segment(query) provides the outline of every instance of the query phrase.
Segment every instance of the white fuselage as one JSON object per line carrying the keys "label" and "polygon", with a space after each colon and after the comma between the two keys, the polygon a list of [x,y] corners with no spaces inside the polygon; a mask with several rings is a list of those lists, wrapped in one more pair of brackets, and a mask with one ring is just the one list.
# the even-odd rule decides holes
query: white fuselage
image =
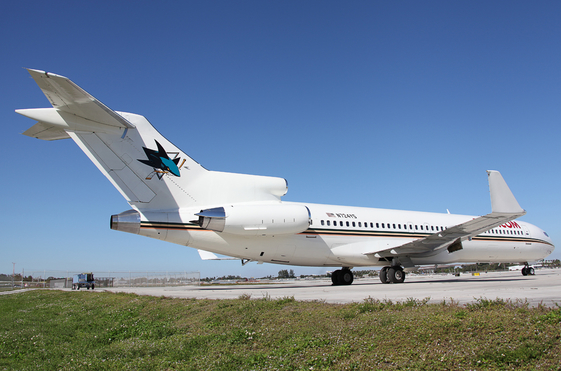
{"label": "white fuselage", "polygon": [[[311,224],[306,231],[295,234],[273,234],[264,229],[249,235],[238,235],[203,229],[191,222],[199,210],[185,210],[180,213],[151,213],[142,218],[140,234],[207,251],[259,262],[308,266],[341,266],[346,267],[369,266],[387,266],[392,256],[378,256],[372,253],[373,249],[380,250],[402,245],[408,242],[419,239],[475,218],[471,216],[422,212],[312,204],[284,203],[305,206],[310,210]],[[410,258],[414,265],[442,264],[461,262],[525,262],[543,259],[553,251],[554,247],[548,235],[538,227],[522,221],[511,221],[462,242],[463,249],[451,252],[444,248],[422,254],[411,254]]]}

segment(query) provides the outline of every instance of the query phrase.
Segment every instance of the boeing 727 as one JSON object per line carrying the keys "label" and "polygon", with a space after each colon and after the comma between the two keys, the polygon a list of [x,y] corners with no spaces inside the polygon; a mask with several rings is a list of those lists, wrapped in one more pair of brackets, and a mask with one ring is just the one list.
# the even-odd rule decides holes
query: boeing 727
{"label": "boeing 727", "polygon": [[207,170],[161,135],[142,115],[113,111],[65,77],[37,70],[27,70],[51,103],[52,108],[22,109],[15,111],[38,122],[22,134],[44,140],[72,139],[124,197],[132,209],[110,217],[111,229],[141,235],[199,249],[203,258],[214,258],[216,253],[239,259],[245,264],[250,261],[305,266],[342,267],[333,272],[332,279],[334,285],[347,285],[353,282],[352,267],[381,266],[380,278],[383,283],[402,283],[405,279],[405,268],[413,269],[417,266],[469,262],[524,263],[523,275],[534,274],[528,262],[546,258],[554,249],[553,242],[543,230],[529,223],[514,220],[525,214],[499,172],[487,171],[493,212],[483,216],[473,216],[288,202],[280,200],[287,192],[287,181],[281,178],[230,173]]}

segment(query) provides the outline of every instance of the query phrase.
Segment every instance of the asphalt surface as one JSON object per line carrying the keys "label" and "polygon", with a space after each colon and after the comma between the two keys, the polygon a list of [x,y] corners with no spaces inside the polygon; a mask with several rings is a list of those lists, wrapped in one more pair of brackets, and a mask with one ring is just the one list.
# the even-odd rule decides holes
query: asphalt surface
{"label": "asphalt surface", "polygon": [[255,299],[268,297],[272,299],[293,297],[297,300],[313,300],[336,303],[360,302],[369,297],[382,300],[403,301],[413,298],[419,300],[429,298],[431,303],[448,302],[452,300],[461,304],[472,303],[480,299],[499,299],[528,302],[532,306],[543,305],[550,306],[561,305],[561,269],[536,270],[536,275],[523,277],[520,272],[498,272],[482,273],[478,276],[463,274],[458,277],[451,275],[408,275],[405,282],[401,284],[382,284],[377,278],[357,279],[351,286],[332,286],[329,280],[299,280],[270,284],[212,285],[169,287],[142,287],[96,288],[96,291],[126,292],[142,295],[206,299],[229,299],[249,296]]}

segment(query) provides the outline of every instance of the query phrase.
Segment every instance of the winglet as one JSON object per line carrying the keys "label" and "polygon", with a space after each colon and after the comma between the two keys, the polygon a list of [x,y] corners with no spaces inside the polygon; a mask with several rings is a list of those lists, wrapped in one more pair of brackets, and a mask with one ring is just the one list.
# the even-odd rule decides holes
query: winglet
{"label": "winglet", "polygon": [[522,209],[503,178],[499,171],[491,170],[487,170],[488,176],[492,208],[492,213],[515,213],[524,215],[525,211]]}

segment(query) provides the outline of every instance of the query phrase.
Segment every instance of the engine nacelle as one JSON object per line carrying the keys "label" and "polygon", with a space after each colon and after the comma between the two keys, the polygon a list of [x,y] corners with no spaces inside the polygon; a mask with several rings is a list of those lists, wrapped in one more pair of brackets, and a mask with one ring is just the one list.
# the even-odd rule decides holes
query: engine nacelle
{"label": "engine nacelle", "polygon": [[238,205],[234,205],[203,210],[195,215],[199,216],[198,224],[203,228],[219,232],[241,235],[272,235],[301,233],[308,229],[311,222],[311,217],[309,209],[303,205],[278,203],[280,204]]}
{"label": "engine nacelle", "polygon": [[119,214],[111,216],[110,225],[111,229],[130,233],[139,234],[140,230],[141,218],[139,212],[134,210],[129,210]]}

